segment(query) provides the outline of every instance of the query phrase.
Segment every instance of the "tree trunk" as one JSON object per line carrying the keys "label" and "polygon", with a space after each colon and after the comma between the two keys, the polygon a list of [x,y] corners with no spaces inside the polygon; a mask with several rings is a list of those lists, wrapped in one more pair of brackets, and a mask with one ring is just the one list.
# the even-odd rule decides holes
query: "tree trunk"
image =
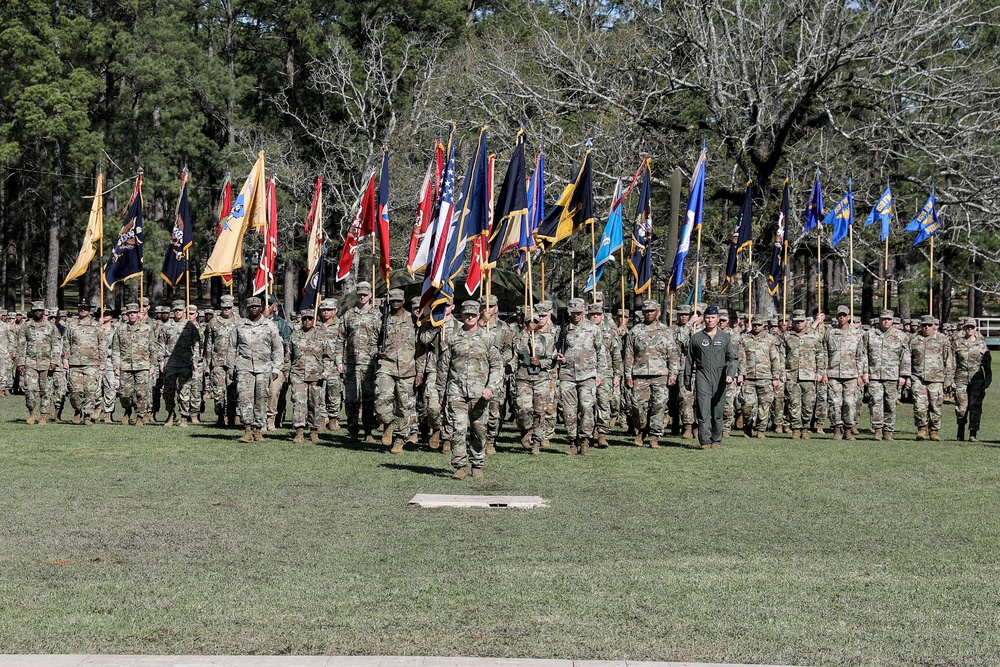
{"label": "tree trunk", "polygon": [[[51,211],[50,212],[48,232],[48,257],[45,282],[45,304],[48,309],[58,307],[60,240],[61,220],[63,201],[63,191],[61,178],[55,178],[53,182]],[[62,154],[62,148],[57,140],[54,144],[54,169],[57,174],[61,174],[63,169]]]}

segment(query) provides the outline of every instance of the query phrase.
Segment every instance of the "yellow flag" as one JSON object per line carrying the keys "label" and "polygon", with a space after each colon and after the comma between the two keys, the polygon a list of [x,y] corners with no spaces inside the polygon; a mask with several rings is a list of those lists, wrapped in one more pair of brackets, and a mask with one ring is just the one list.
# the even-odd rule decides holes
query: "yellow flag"
{"label": "yellow flag", "polygon": [[87,270],[96,253],[96,244],[103,236],[103,173],[99,172],[97,176],[96,192],[93,198],[87,229],[77,260],[67,274],[61,287],[64,287],[73,280],[83,275]]}
{"label": "yellow flag", "polygon": [[228,217],[222,223],[222,228],[201,279],[232,274],[234,270],[242,267],[242,252],[243,238],[246,231],[251,228],[259,231],[265,228],[267,223],[266,206],[266,176],[264,162],[264,151],[260,151],[256,163],[234,202]]}

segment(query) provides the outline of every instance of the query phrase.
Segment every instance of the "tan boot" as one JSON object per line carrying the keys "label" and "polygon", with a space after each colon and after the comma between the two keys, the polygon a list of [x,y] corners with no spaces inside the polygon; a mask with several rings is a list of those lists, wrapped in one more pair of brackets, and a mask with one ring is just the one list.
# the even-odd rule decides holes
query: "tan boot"
{"label": "tan boot", "polygon": [[529,429],[523,433],[520,440],[522,448],[530,449],[532,445],[532,429]]}
{"label": "tan boot", "polygon": [[482,469],[480,468],[473,468],[472,471],[471,476],[474,478],[482,478],[484,474]]}
{"label": "tan boot", "polygon": [[136,420],[135,426],[138,427],[142,427],[144,424],[144,418],[139,416]]}
{"label": "tan boot", "polygon": [[113,423],[112,414],[113,413],[107,412],[104,413],[103,421],[105,424],[109,424]]}
{"label": "tan boot", "polygon": [[874,427],[874,439],[877,441],[882,441],[883,439],[883,429],[881,428],[876,427],[875,429]]}
{"label": "tan boot", "polygon": [[314,443],[318,443],[320,440],[318,434],[318,430],[314,429],[310,431],[310,441]]}
{"label": "tan boot", "polygon": [[532,443],[531,448],[531,455],[535,456],[539,456],[540,454],[540,447],[538,443]]}
{"label": "tan boot", "polygon": [[884,440],[889,441],[893,441],[894,439],[893,433],[890,431],[883,431],[883,434]]}
{"label": "tan boot", "polygon": [[689,424],[685,426],[682,436],[681,435],[682,439],[693,439],[692,425]]}
{"label": "tan boot", "polygon": [[260,429],[261,431],[265,430],[271,431],[275,430],[276,426],[275,417],[268,417],[266,424],[265,429]]}
{"label": "tan boot", "polygon": [[859,429],[857,425],[851,426],[850,433],[854,435],[859,435],[860,433]]}
{"label": "tan boot", "polygon": [[335,418],[331,420],[330,419],[327,425],[327,429],[331,431],[335,431],[340,430],[339,419]]}
{"label": "tan boot", "polygon": [[729,438],[731,437],[730,432],[729,430],[724,430],[722,433],[722,438]]}
{"label": "tan boot", "polygon": [[45,425],[48,423],[49,419],[49,414],[47,413],[43,413],[40,418],[38,424],[41,425]]}
{"label": "tan boot", "polygon": [[79,425],[81,422],[81,417],[79,413],[75,413],[72,419],[72,423],[75,425]]}
{"label": "tan boot", "polygon": [[33,425],[37,422],[36,411],[37,410],[33,409],[29,411],[29,415],[26,420],[27,425]]}
{"label": "tan boot", "polygon": [[173,426],[175,420],[175,416],[174,412],[170,412],[166,421],[164,424],[164,427],[168,427]]}
{"label": "tan boot", "polygon": [[486,455],[496,455],[495,441],[492,439],[488,439],[485,450]]}
{"label": "tan boot", "polygon": [[807,429],[802,429],[800,433],[801,437],[802,440],[810,439],[810,431]]}
{"label": "tan boot", "polygon": [[844,434],[845,440],[852,441],[856,441],[854,430],[854,428],[849,428],[845,427]]}
{"label": "tan boot", "polygon": [[402,454],[404,450],[404,441],[401,439],[396,439],[392,444],[390,452],[394,454]]}
{"label": "tan boot", "polygon": [[384,446],[388,446],[392,445],[392,438],[394,427],[394,423],[391,422],[385,426],[381,438],[381,442]]}
{"label": "tan boot", "polygon": [[764,431],[757,431],[756,434],[756,438],[759,439],[764,439],[766,438],[765,433]]}
{"label": "tan boot", "polygon": [[590,456],[589,439],[585,438],[581,440],[580,447],[580,454],[584,456]]}
{"label": "tan boot", "polygon": [[815,428],[815,433],[818,434],[825,434],[824,428],[823,428],[822,424],[818,424]]}
{"label": "tan boot", "polygon": [[443,439],[442,452],[448,455],[452,450],[451,441],[447,439]]}
{"label": "tan boot", "polygon": [[921,441],[926,440],[928,435],[926,427],[918,427],[916,435],[916,440]]}
{"label": "tan boot", "polygon": [[441,440],[441,434],[440,430],[435,430],[429,435],[428,445],[430,449],[435,450],[439,448]]}
{"label": "tan boot", "polygon": [[464,467],[455,470],[451,476],[453,479],[460,480],[464,480],[467,475],[467,471]]}
{"label": "tan boot", "polygon": [[187,428],[189,420],[189,418],[188,417],[180,416],[178,426],[181,428]]}
{"label": "tan boot", "polygon": [[90,417],[86,417],[83,422],[85,426],[92,426],[94,422],[93,421]]}
{"label": "tan boot", "polygon": [[837,426],[834,429],[834,433],[833,440],[843,440],[843,427]]}
{"label": "tan boot", "polygon": [[634,445],[638,447],[642,447],[644,444],[643,439],[644,441],[643,435],[640,433],[635,436],[634,441]]}
{"label": "tan boot", "polygon": [[606,435],[607,434],[601,433],[598,436],[598,441],[597,446],[600,448],[606,448],[609,446]]}
{"label": "tan boot", "polygon": [[801,430],[797,429],[792,429],[792,439],[801,439]]}
{"label": "tan boot", "polygon": [[292,441],[293,443],[298,444],[304,442],[304,427],[296,427],[296,433]]}
{"label": "tan boot", "polygon": [[939,442],[941,439],[937,430],[931,430],[930,433],[930,440],[933,441]]}
{"label": "tan boot", "polygon": [[190,417],[190,423],[193,424],[199,424],[200,422],[198,413],[193,413]]}
{"label": "tan boot", "polygon": [[660,447],[658,443],[658,436],[652,434],[649,438],[649,444],[651,449],[656,449]]}
{"label": "tan boot", "polygon": [[577,455],[578,451],[578,448],[576,444],[573,444],[569,446],[568,455],[573,456]]}
{"label": "tan boot", "polygon": [[968,442],[973,443],[979,442],[979,441],[977,437],[977,432],[973,431],[970,431],[969,438]]}
{"label": "tan boot", "polygon": [[254,429],[254,442],[264,442],[265,440],[263,436],[263,429]]}
{"label": "tan boot", "polygon": [[239,442],[248,443],[253,442],[254,438],[251,427],[249,426],[245,426],[245,431],[243,435],[238,439]]}

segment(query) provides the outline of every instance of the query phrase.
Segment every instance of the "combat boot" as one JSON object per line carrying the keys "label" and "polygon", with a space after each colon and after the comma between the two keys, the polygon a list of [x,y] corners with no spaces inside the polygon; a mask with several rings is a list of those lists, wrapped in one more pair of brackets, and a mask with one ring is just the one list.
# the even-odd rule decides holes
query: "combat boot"
{"label": "combat boot", "polygon": [[540,454],[540,447],[538,443],[532,443],[531,448],[531,455],[535,456],[539,456]]}
{"label": "combat boot", "polygon": [[[268,417],[266,424],[266,430],[271,431],[275,430],[276,426],[275,417]],[[265,429],[259,429],[262,431]]]}
{"label": "combat boot", "polygon": [[635,436],[634,441],[634,445],[638,447],[642,447],[644,444],[643,440],[644,440],[643,436],[640,432]]}
{"label": "combat boot", "polygon": [[939,442],[941,439],[937,430],[931,430],[930,433],[930,440],[933,441]]}
{"label": "combat boot", "polygon": [[894,440],[893,431],[883,430],[883,434],[884,440],[888,441],[892,441]]}
{"label": "combat boot", "polygon": [[529,429],[523,432],[520,440],[522,448],[528,449],[532,447],[532,436],[533,432],[532,429]]}
{"label": "combat boot", "polygon": [[548,448],[550,445],[550,441],[547,439],[543,439],[540,444],[540,448],[544,449]]}
{"label": "combat boot", "polygon": [[616,425],[616,416],[612,415],[610,418],[609,424],[609,428],[613,429]]}
{"label": "combat boot", "polygon": [[765,432],[763,431],[757,431],[756,436],[757,439],[765,439],[766,437]]}
{"label": "combat boot", "polygon": [[682,435],[682,439],[693,439],[692,425],[686,424]]}
{"label": "combat boot", "polygon": [[921,441],[926,440],[928,435],[926,427],[918,427],[916,435],[916,440]]}
{"label": "combat boot", "polygon": [[109,424],[113,423],[112,413],[110,412],[105,412],[104,415],[103,420],[105,424]]}
{"label": "combat boot", "polygon": [[45,425],[48,423],[49,419],[49,414],[47,413],[42,413],[38,422],[39,425]]}
{"label": "combat boot", "polygon": [[854,435],[859,435],[860,431],[857,425],[855,425],[850,428],[850,433]]}
{"label": "combat boot", "polygon": [[850,428],[845,427],[844,431],[845,435],[845,439],[849,441],[856,441],[855,435],[856,427]]}
{"label": "combat boot", "polygon": [[170,412],[168,415],[166,422],[164,423],[164,427],[169,427],[173,425],[175,420],[175,416],[174,412]]}
{"label": "combat boot", "polygon": [[839,426],[835,426],[834,431],[833,440],[843,440],[843,427]]}
{"label": "combat boot", "polygon": [[72,423],[75,425],[79,425],[81,422],[81,417],[80,413],[75,413],[72,419]]}
{"label": "combat boot", "polygon": [[969,442],[979,442],[977,436],[977,432],[975,431],[970,431],[969,436]]}
{"label": "combat boot", "polygon": [[296,427],[296,433],[292,441],[292,442],[297,444],[304,442],[304,427]]}
{"label": "combat boot", "polygon": [[584,456],[590,456],[589,439],[583,438],[580,443],[580,454]]}
{"label": "combat boot", "polygon": [[364,442],[367,444],[373,444],[375,441],[373,435],[369,432],[365,431],[365,437]]}
{"label": "combat boot", "polygon": [[435,430],[429,435],[428,445],[430,449],[435,450],[440,447],[441,438],[441,434],[440,430]]}
{"label": "combat boot", "polygon": [[[189,420],[191,424],[200,424],[200,420],[199,415],[198,413],[194,413],[190,416],[190,420]],[[181,425],[183,426],[186,424],[182,423]]]}
{"label": "combat boot", "polygon": [[390,452],[394,454],[402,454],[404,450],[404,441],[397,438],[392,444]]}
{"label": "combat boot", "polygon": [[29,412],[29,416],[26,420],[27,425],[32,425],[36,423],[37,418],[35,409],[31,409]]}
{"label": "combat boot", "polygon": [[597,447],[602,448],[607,448],[609,445],[607,439],[606,434],[602,433],[598,433],[598,440]]}
{"label": "combat boot", "polygon": [[385,425],[381,438],[381,443],[385,446],[390,446],[392,443],[393,439],[392,439],[394,427],[394,423],[390,422],[389,424]]}
{"label": "combat boot", "polygon": [[823,428],[822,424],[817,424],[814,431],[817,434],[825,434],[824,428]]}
{"label": "combat boot", "polygon": [[340,430],[339,420],[336,418],[328,421],[327,429],[331,431],[335,431]]}
{"label": "combat boot", "polygon": [[451,476],[453,479],[460,480],[464,480],[467,475],[467,470],[463,467],[455,470]]}
{"label": "combat boot", "polygon": [[578,451],[578,448],[576,444],[573,444],[569,446],[568,455],[573,456],[577,455]]}
{"label": "combat boot", "polygon": [[965,441],[965,433],[967,421],[966,419],[959,419],[957,422],[958,431],[957,432],[957,440],[961,441]]}
{"label": "combat boot", "polygon": [[474,468],[473,467],[471,476],[474,478],[482,478],[484,475],[482,468]]}
{"label": "combat boot", "polygon": [[801,439],[806,440],[806,439],[810,439],[810,431],[807,429],[802,429],[800,432]]}
{"label": "combat boot", "polygon": [[495,455],[496,453],[495,445],[495,441],[492,437],[487,440],[485,451],[486,455]]}
{"label": "combat boot", "polygon": [[444,439],[442,446],[442,452],[446,454],[451,453],[452,449],[451,441],[448,439]]}
{"label": "combat boot", "polygon": [[418,433],[414,430],[406,439],[406,444],[413,446],[418,445],[419,439]]}
{"label": "combat boot", "polygon": [[658,436],[652,434],[649,439],[649,444],[651,449],[657,449],[660,447],[658,443]]}
{"label": "combat boot", "polygon": [[264,442],[265,440],[263,436],[263,429],[258,428],[254,430],[254,442]]}
{"label": "combat boot", "polygon": [[741,414],[739,415],[738,415],[736,420],[735,427],[738,429],[742,429],[744,425],[744,420],[742,414]]}
{"label": "combat boot", "polygon": [[310,441],[314,443],[316,443],[320,442],[320,440],[318,434],[318,430],[314,429],[310,429]]}
{"label": "combat boot", "polygon": [[883,429],[878,427],[877,427],[875,428],[874,429],[874,439],[877,441],[882,441],[884,438],[883,433]]}
{"label": "combat boot", "polygon": [[83,424],[86,426],[92,426],[94,422],[93,421],[89,416],[84,419]]}
{"label": "combat boot", "polygon": [[244,434],[238,439],[239,442],[248,443],[253,442],[254,438],[251,427],[252,426],[246,425]]}
{"label": "combat boot", "polygon": [[791,431],[792,435],[792,439],[801,439],[802,435],[801,430],[799,429],[794,429],[794,427]]}
{"label": "combat boot", "polygon": [[189,418],[182,415],[179,419],[178,427],[183,428],[187,428],[189,421],[189,420],[193,420],[193,417]]}

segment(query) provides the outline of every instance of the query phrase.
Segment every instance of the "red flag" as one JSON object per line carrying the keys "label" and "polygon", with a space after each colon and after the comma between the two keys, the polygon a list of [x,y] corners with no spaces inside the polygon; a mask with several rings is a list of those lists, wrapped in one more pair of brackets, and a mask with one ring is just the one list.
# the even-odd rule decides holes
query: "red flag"
{"label": "red flag", "polygon": [[[466,280],[466,290],[471,296],[479,287],[482,279],[483,269],[483,264],[487,262],[489,253],[489,239],[492,233],[488,232],[477,235],[473,240],[470,262]],[[491,229],[493,216],[494,173],[496,156],[490,154],[487,171],[487,217]]]}
{"label": "red flag", "polygon": [[[218,220],[216,236],[218,240],[223,230],[223,223],[228,217],[232,209],[232,189],[231,174],[227,168],[224,183],[222,189],[222,193],[218,215]],[[226,274],[222,276],[223,283],[227,286],[231,286],[233,282],[233,278],[232,274]]]}
{"label": "red flag", "polygon": [[375,174],[372,172],[365,190],[357,206],[339,259],[336,279],[338,282],[346,278],[350,273],[359,243],[374,232],[377,214],[375,187]]}
{"label": "red flag", "polygon": [[277,250],[277,211],[275,186],[276,182],[276,174],[272,171],[267,183],[266,199],[267,205],[267,226],[263,231],[265,235],[264,245],[254,281],[254,295],[265,291],[269,283],[273,281]]}
{"label": "red flag", "polygon": [[389,183],[388,150],[383,148],[383,157],[378,192],[378,213],[377,228],[378,240],[381,252],[381,271],[383,279],[388,289],[391,269],[390,259],[389,224]]}
{"label": "red flag", "polygon": [[411,275],[423,269],[428,262],[426,246],[423,242],[424,236],[428,233],[439,194],[443,172],[444,148],[439,140],[436,144],[435,157],[429,164],[419,193],[416,217],[411,237],[408,256],[407,269]]}

